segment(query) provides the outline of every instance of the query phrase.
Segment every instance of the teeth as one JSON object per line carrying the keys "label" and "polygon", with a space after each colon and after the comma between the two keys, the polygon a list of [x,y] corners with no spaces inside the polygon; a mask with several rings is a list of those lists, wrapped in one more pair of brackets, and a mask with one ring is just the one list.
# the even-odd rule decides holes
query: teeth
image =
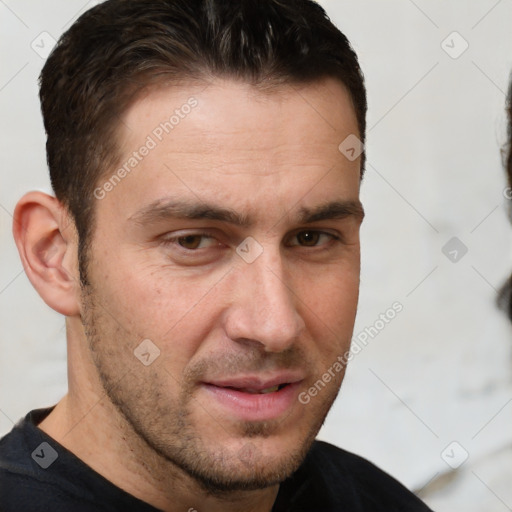
{"label": "teeth", "polygon": [[262,390],[260,393],[263,394],[270,393],[278,391],[279,387],[279,385],[276,385],[276,386]]}

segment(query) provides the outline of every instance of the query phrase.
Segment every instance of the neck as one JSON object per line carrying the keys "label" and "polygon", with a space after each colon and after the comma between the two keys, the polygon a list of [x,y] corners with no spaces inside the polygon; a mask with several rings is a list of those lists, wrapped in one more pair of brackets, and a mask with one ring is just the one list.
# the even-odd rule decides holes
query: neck
{"label": "neck", "polygon": [[57,405],[51,414],[38,426],[45,432],[98,473],[118,487],[141,500],[161,510],[168,512],[201,510],[231,512],[239,511],[250,512],[271,511],[279,489],[278,485],[261,490],[211,494],[207,493],[198,482],[170,461],[159,455],[137,434],[106,396],[94,371],[86,378],[78,379],[84,368],[91,368],[91,360],[82,352],[81,357],[75,350],[75,358],[69,360],[69,392]]}

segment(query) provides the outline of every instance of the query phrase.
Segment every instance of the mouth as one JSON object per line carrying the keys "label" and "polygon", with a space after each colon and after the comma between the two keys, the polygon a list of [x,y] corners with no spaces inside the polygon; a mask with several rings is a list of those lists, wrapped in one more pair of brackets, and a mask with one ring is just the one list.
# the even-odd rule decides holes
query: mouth
{"label": "mouth", "polygon": [[248,388],[238,388],[231,386],[225,386],[225,388],[230,389],[241,392],[251,394],[265,394],[274,393],[280,390],[289,385],[288,383],[281,384],[262,389]]}
{"label": "mouth", "polygon": [[263,379],[256,377],[246,377],[206,382],[202,383],[202,389],[208,393],[208,405],[218,407],[230,416],[239,420],[252,421],[261,421],[278,418],[286,413],[290,414],[291,410],[296,407],[299,388],[304,379],[301,375],[281,374],[269,379]]}

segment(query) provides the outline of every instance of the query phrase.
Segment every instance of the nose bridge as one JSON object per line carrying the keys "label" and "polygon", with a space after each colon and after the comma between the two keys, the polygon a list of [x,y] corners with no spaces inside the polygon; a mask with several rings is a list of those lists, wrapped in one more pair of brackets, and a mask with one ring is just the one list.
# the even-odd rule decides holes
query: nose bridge
{"label": "nose bridge", "polygon": [[240,269],[240,278],[239,285],[245,289],[244,298],[235,308],[237,317],[236,322],[237,328],[236,337],[255,340],[264,345],[267,351],[282,351],[289,347],[298,336],[305,324],[296,308],[296,301],[284,271],[280,251],[275,249],[266,248],[258,258],[251,263],[243,263]]}
{"label": "nose bridge", "polygon": [[259,311],[275,312],[276,314],[289,313],[295,310],[291,294],[291,290],[289,289],[290,283],[286,283],[286,278],[280,258],[272,256],[266,260],[262,259],[260,263],[259,268],[255,268],[254,276],[253,278],[255,299],[261,307]]}

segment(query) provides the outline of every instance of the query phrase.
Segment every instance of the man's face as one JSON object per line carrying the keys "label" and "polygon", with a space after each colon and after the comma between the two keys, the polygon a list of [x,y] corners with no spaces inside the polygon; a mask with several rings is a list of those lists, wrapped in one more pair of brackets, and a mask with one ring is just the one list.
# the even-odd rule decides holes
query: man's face
{"label": "man's face", "polygon": [[[344,372],[340,371],[305,405],[298,396],[312,387],[349,347],[357,305],[359,277],[359,161],[350,161],[337,148],[349,134],[358,134],[356,118],[347,91],[333,80],[300,87],[285,86],[271,93],[261,93],[246,84],[218,80],[207,87],[169,88],[150,93],[131,107],[123,119],[121,168],[133,156],[121,174],[115,169],[96,185],[96,225],[89,255],[88,286],[84,294],[82,315],[97,369],[108,396],[138,435],[165,459],[172,461],[209,489],[260,488],[279,482],[297,468],[317,433],[338,392]],[[116,173],[111,186],[104,185]]]}

